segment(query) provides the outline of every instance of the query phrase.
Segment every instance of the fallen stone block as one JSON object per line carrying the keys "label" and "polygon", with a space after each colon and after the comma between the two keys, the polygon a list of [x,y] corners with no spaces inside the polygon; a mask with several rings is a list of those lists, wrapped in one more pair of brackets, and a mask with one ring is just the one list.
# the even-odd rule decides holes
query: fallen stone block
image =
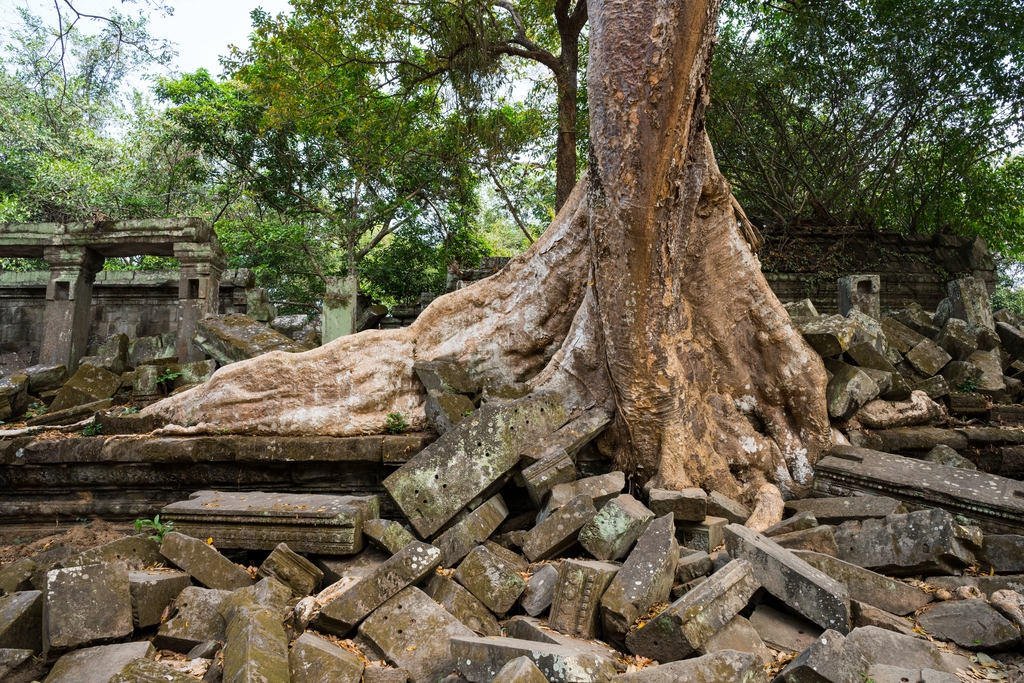
{"label": "fallen stone block", "polygon": [[473,631],[415,587],[408,587],[392,597],[371,614],[360,626],[359,633],[362,638],[367,639],[384,654],[389,664],[406,670],[412,683],[432,683],[455,670],[453,641],[463,637],[475,637]]}
{"label": "fallen stone block", "polygon": [[522,470],[522,477],[528,494],[533,502],[539,506],[543,503],[547,495],[554,486],[575,481],[577,476],[574,461],[564,449],[559,448]]}
{"label": "fallen stone block", "polygon": [[32,394],[38,396],[41,392],[59,389],[67,380],[69,376],[66,366],[58,364],[59,365],[36,365],[26,368],[19,373],[25,375],[28,379],[28,391]]}
{"label": "fallen stone block", "polygon": [[154,565],[163,563],[163,558],[160,554],[160,544],[155,540],[143,535],[137,535],[121,538],[111,542],[79,553],[60,562],[64,568],[114,562],[123,562],[131,570],[140,570]]}
{"label": "fallen stone block", "polygon": [[475,407],[472,400],[464,394],[454,393],[445,393],[434,390],[428,390],[424,409],[428,422],[438,434],[444,434],[451,430],[463,419],[474,411]]}
{"label": "fallen stone block", "polygon": [[798,653],[805,650],[823,633],[823,629],[805,618],[777,611],[769,606],[762,604],[756,607],[750,618],[751,625],[766,644],[775,649],[789,653]]}
{"label": "fallen stone block", "polygon": [[593,519],[583,526],[578,536],[579,543],[594,557],[601,560],[617,560],[625,557],[630,549],[654,518],[654,514],[640,502],[628,494],[623,494],[608,502]]}
{"label": "fallen stone block", "polygon": [[558,508],[549,516],[524,535],[522,548],[523,552],[531,562],[558,556],[576,545],[580,531],[598,515],[591,498],[586,495],[580,495],[565,505]]}
{"label": "fallen stone block", "polygon": [[186,572],[198,582],[208,588],[231,591],[251,585],[255,582],[243,568],[235,564],[201,540],[176,532],[170,532],[164,536],[160,549],[161,555],[177,567]]}
{"label": "fallen stone block", "polygon": [[522,574],[529,571],[530,563],[520,554],[510,549],[488,540],[483,543],[483,546],[493,554],[510,569],[515,573]]}
{"label": "fallen stone block", "polygon": [[129,585],[133,623],[136,628],[144,628],[160,624],[162,615],[165,609],[191,582],[188,573],[167,569],[129,571]]}
{"label": "fallen stone block", "polygon": [[446,394],[462,394],[471,397],[479,393],[481,388],[479,383],[471,378],[456,358],[452,357],[443,357],[428,361],[416,361],[412,368],[427,391],[434,391]]}
{"label": "fallen stone block", "polygon": [[907,326],[930,339],[934,339],[938,335],[939,329],[934,323],[932,316],[923,310],[920,304],[914,302],[905,308],[891,314],[891,316]]}
{"label": "fallen stone block", "polygon": [[518,463],[520,453],[567,422],[566,411],[554,396],[546,395],[532,395],[509,403],[486,404],[452,430],[445,434],[384,480],[384,485],[399,508],[421,537],[430,537],[461,511],[468,504],[502,479]]}
{"label": "fallen stone block", "polygon": [[380,519],[364,520],[362,529],[364,534],[373,545],[391,555],[395,554],[411,542],[417,540],[412,534],[399,523],[391,520]]}
{"label": "fallen stone block", "polygon": [[699,576],[685,583],[672,585],[671,600],[678,600],[704,582],[709,577],[705,576]]}
{"label": "fallen stone block", "polygon": [[989,294],[984,280],[969,277],[950,281],[946,284],[951,308],[950,316],[964,320],[969,324],[990,329],[994,328],[994,321],[989,300]]}
{"label": "fallen stone block", "polygon": [[629,632],[625,639],[627,649],[632,653],[664,663],[688,657],[731,620],[747,603],[759,586],[749,563],[743,560],[736,560],[720,570],[651,619],[641,627]]}
{"label": "fallen stone block", "polygon": [[751,510],[744,505],[725,496],[717,492],[713,491],[708,494],[708,501],[707,516],[727,519],[727,523],[744,524],[751,514]]}
{"label": "fallen stone block", "polygon": [[312,633],[305,632],[292,644],[289,656],[289,664],[291,683],[360,683],[364,666],[357,656]]}
{"label": "fallen stone block", "polygon": [[0,595],[10,594],[19,591],[32,590],[30,579],[39,567],[33,559],[23,558],[11,562],[0,570]]}
{"label": "fallen stone block", "polygon": [[713,566],[713,562],[706,552],[702,551],[692,551],[688,549],[681,549],[679,560],[676,567],[675,578],[675,583],[686,583],[700,577],[711,573]]}
{"label": "fallen stone block", "polygon": [[933,400],[937,400],[950,394],[950,388],[948,383],[944,377],[940,375],[936,376],[915,384],[912,390],[924,392],[927,396]]}
{"label": "fallen stone block", "polygon": [[572,500],[581,495],[586,495],[592,498],[595,509],[600,509],[610,500],[618,496],[625,486],[625,475],[621,472],[612,472],[607,474],[580,479],[571,483],[557,485],[552,488],[548,500],[537,516],[536,522],[539,524],[557,509],[567,504]]}
{"label": "fallen stone block", "polygon": [[178,670],[165,663],[143,658],[139,658],[131,661],[116,675],[108,683],[195,683],[196,678]]}
{"label": "fallen stone block", "polygon": [[724,518],[709,516],[701,522],[696,523],[682,522],[676,525],[677,537],[681,545],[691,549],[704,551],[709,553],[724,543],[724,530],[729,521]]}
{"label": "fallen stone block", "polygon": [[902,354],[906,354],[910,351],[918,344],[926,338],[918,332],[892,317],[887,317],[881,321],[881,325],[887,344]]}
{"label": "fallen stone block", "polygon": [[863,602],[896,615],[905,615],[910,614],[930,603],[933,597],[920,589],[844,561],[835,557],[808,551],[798,550],[794,552],[799,558],[838,581],[846,587],[851,599]]}
{"label": "fallen stone block", "polygon": [[914,390],[911,394],[909,401],[901,402],[895,402],[876,400],[869,402],[858,411],[857,420],[865,427],[872,429],[886,429],[925,424],[937,418],[943,414],[943,409],[923,392]]}
{"label": "fallen stone block", "polygon": [[227,613],[226,641],[223,650],[223,683],[290,683],[290,674],[288,640],[280,614],[266,608],[251,607],[239,609],[233,614]]}
{"label": "fallen stone block", "polygon": [[918,624],[929,633],[940,640],[953,642],[966,649],[990,652],[1010,650],[1021,642],[1021,634],[1014,625],[983,599],[949,600],[935,605],[917,617]]}
{"label": "fallen stone block", "polygon": [[995,324],[996,330],[1003,348],[1014,358],[1020,358],[1024,353],[1024,334],[1019,327],[1000,321]]}
{"label": "fallen stone block", "polygon": [[801,614],[825,629],[832,628],[842,633],[850,631],[849,597],[844,587],[832,578],[811,566],[774,542],[749,529],[736,525],[730,525],[725,528],[726,545],[730,555],[750,562],[756,578],[767,591]]}
{"label": "fallen stone block", "polygon": [[49,412],[55,412],[107,399],[113,396],[121,386],[121,378],[119,374],[115,374],[95,365],[82,365],[77,371],[58,391],[49,407]]}
{"label": "fallen stone block", "polygon": [[[926,453],[937,445],[944,444],[958,450],[968,447],[967,438],[952,430],[918,426],[876,431],[869,435],[863,432],[851,431],[851,441],[855,447],[883,449],[891,453],[903,452]],[[845,449],[836,452],[846,453]],[[837,447],[843,449],[850,447]]]}
{"label": "fallen stone block", "polygon": [[930,339],[926,339],[917,345],[905,355],[905,360],[919,373],[926,378],[936,375],[948,363],[953,359],[949,354]]}
{"label": "fallen stone block", "polygon": [[[520,604],[526,613],[533,617],[539,616],[549,608],[552,602],[558,578],[558,569],[556,565],[546,564],[530,576]],[[498,635],[496,633],[484,635]]]}
{"label": "fallen stone block", "polygon": [[193,346],[199,349],[222,365],[225,365],[255,357],[274,351],[297,353],[305,351],[304,347],[290,338],[247,316],[234,314],[230,315],[209,316],[196,322],[197,330],[191,341]]}
{"label": "fallen stone block", "polygon": [[568,559],[561,562],[558,580],[552,601],[549,619],[549,625],[556,630],[567,635],[588,639],[596,637],[599,632],[599,605],[604,592],[620,568],[617,564],[595,561]]}
{"label": "fallen stone block", "polygon": [[966,658],[944,653],[933,643],[926,640],[907,636],[877,627],[868,626],[855,629],[847,636],[847,641],[858,646],[870,665],[898,666],[915,669],[930,669],[953,674],[959,668],[966,670],[971,664]]}
{"label": "fallen stone block", "polygon": [[323,572],[308,560],[292,551],[285,543],[280,543],[271,553],[261,565],[257,573],[258,578],[273,578],[290,588],[294,596],[302,598],[313,593],[323,579]]}
{"label": "fallen stone block", "polygon": [[1002,372],[1002,366],[998,350],[991,351],[976,351],[966,360],[981,372],[980,381],[975,391],[987,394],[1004,391],[1006,387]]}
{"label": "fallen stone block", "polygon": [[957,318],[952,318],[944,325],[934,342],[945,350],[954,360],[964,361],[974,352],[978,349],[978,341],[977,334],[973,333],[966,322]]}
{"label": "fallen stone block", "polygon": [[19,670],[23,665],[32,666],[29,662],[35,653],[30,649],[0,648],[0,680],[7,680],[10,675],[11,677],[21,675]]}
{"label": "fallen stone block", "polygon": [[366,520],[379,517],[379,499],[375,496],[340,496],[320,494],[297,494],[250,492],[236,493],[212,491],[202,491],[192,494],[189,500],[176,502],[163,508],[161,515],[175,523],[176,531],[197,538],[214,538],[213,543],[221,547],[271,551],[283,541],[295,552],[342,555],[358,553],[363,547],[362,523]]}
{"label": "fallen stone block", "polygon": [[27,591],[13,593],[0,598],[0,649],[29,649],[34,654],[42,651],[43,615],[44,599],[41,591]]}
{"label": "fallen stone block", "polygon": [[783,669],[778,678],[787,683],[803,683],[809,681],[817,681],[831,683],[862,683],[869,664],[858,647],[852,644],[841,634],[833,630],[826,630],[816,641]]}
{"label": "fallen stone block", "polygon": [[761,659],[754,654],[729,650],[725,650],[693,659],[674,661],[621,676],[616,679],[616,683],[675,683],[680,680],[689,683],[767,683]]}
{"label": "fallen stone block", "polygon": [[44,650],[68,650],[128,637],[133,631],[128,571],[122,562],[52,570],[47,573],[43,620]]}
{"label": "fallen stone block", "polygon": [[416,584],[433,573],[440,563],[441,552],[433,546],[414,541],[364,577],[324,607],[312,624],[318,629],[345,638],[352,629],[381,605],[406,587]]}
{"label": "fallen stone block", "polygon": [[451,650],[457,669],[472,683],[490,683],[509,662],[520,657],[526,657],[535,664],[550,683],[604,683],[611,680],[617,673],[612,658],[601,658],[590,652],[579,651],[558,645],[498,637],[474,638],[456,637],[451,639]]}
{"label": "fallen stone block", "polygon": [[961,361],[953,361],[947,364],[941,371],[941,375],[952,391],[969,393],[980,384],[983,375],[983,371],[975,365],[967,360]]}
{"label": "fallen stone block", "polygon": [[780,546],[790,550],[812,551],[818,553],[835,557],[839,555],[838,547],[833,532],[833,527],[826,525],[820,525],[812,528],[775,536],[771,539]]}
{"label": "fallen stone block", "polygon": [[324,555],[314,555],[309,558],[324,574],[323,585],[331,585],[345,577],[362,577],[371,572],[388,559],[390,555],[370,545],[355,555],[338,556]]}
{"label": "fallen stone block", "polygon": [[620,672],[625,671],[627,665],[619,659],[622,654],[611,646],[595,640],[585,640],[565,635],[549,628],[546,623],[536,618],[521,616],[515,616],[505,622],[504,629],[506,637],[522,640],[560,645],[574,650],[591,652],[599,658],[613,658],[616,667]]}
{"label": "fallen stone block", "polygon": [[826,359],[826,368],[834,376],[829,380],[826,390],[826,401],[830,417],[840,420],[846,420],[854,416],[863,405],[875,398],[881,393],[881,389],[873,379],[862,369],[834,360]]}
{"label": "fallen stone block", "polygon": [[379,666],[370,666],[365,668],[362,679],[363,683],[406,683],[409,679],[409,672],[404,669],[398,668],[386,668]]}
{"label": "fallen stone block", "polygon": [[746,618],[737,615],[718,631],[712,635],[698,648],[698,652],[703,655],[710,654],[726,650],[733,650],[753,654],[759,658],[765,666],[775,663],[775,658]]}
{"label": "fallen stone block", "polygon": [[923,637],[919,634],[914,632],[914,623],[886,611],[856,600],[851,600],[851,611],[853,624],[855,628],[867,626],[873,626],[912,637]]}
{"label": "fallen stone block", "polygon": [[467,515],[437,538],[433,544],[441,550],[441,566],[448,568],[456,566],[473,548],[485,542],[505,519],[509,512],[501,495],[496,495]]}
{"label": "fallen stone block", "polygon": [[579,450],[599,435],[611,421],[611,415],[599,408],[594,408],[585,412],[579,417],[567,423],[545,438],[543,443],[528,449],[522,453],[524,463],[531,464],[541,459],[546,454],[559,449],[564,450],[570,457],[574,457]]}
{"label": "fallen stone block", "polygon": [[433,574],[423,589],[423,592],[476,634],[488,636],[501,634],[501,628],[493,614],[473,594],[456,582],[440,574]]}
{"label": "fallen stone block", "polygon": [[948,467],[960,467],[966,469],[977,470],[977,466],[972,462],[961,456],[954,450],[944,445],[940,444],[931,450],[928,454],[924,456],[923,460]]}
{"label": "fallen stone block", "polygon": [[497,676],[493,679],[492,683],[548,683],[542,672],[537,667],[532,660],[526,657],[520,657],[509,662],[500,670]]}
{"label": "fallen stone block", "polygon": [[796,323],[797,329],[812,348],[822,357],[829,357],[836,356],[847,350],[853,341],[855,327],[852,321],[840,315],[832,315],[813,318],[802,319]]}
{"label": "fallen stone block", "polygon": [[707,515],[707,495],[701,488],[689,488],[679,491],[652,489],[649,494],[649,508],[657,516],[672,514],[676,521],[693,522],[702,522]]}
{"label": "fallen stone block", "polygon": [[46,683],[107,683],[120,673],[135,660],[140,658],[151,659],[157,655],[153,645],[145,641],[92,647],[78,650],[65,654],[57,660],[46,679]]}
{"label": "fallen stone block", "polygon": [[185,587],[174,601],[172,611],[167,621],[161,623],[156,637],[153,642],[156,647],[182,653],[186,653],[200,644],[210,641],[224,641],[226,623],[220,612],[221,603],[232,595],[230,591],[207,589],[194,586]]}
{"label": "fallen stone block", "polygon": [[769,538],[797,531],[801,531],[819,526],[819,524],[813,512],[809,511],[802,511],[770,527],[762,533]]}
{"label": "fallen stone block", "polygon": [[1024,572],[1024,536],[1018,535],[995,535],[986,534],[983,539],[983,545],[981,551],[975,553],[981,564],[983,570],[991,569],[997,573],[1017,573]]}
{"label": "fallen stone block", "polygon": [[511,609],[526,588],[526,582],[511,568],[489,549],[479,545],[461,562],[454,575],[454,579],[466,588],[488,608],[498,616],[502,616]]}
{"label": "fallen stone block", "polygon": [[878,683],[960,683],[961,679],[954,675],[929,669],[908,669],[899,667],[880,665],[871,665],[868,670],[866,678]]}
{"label": "fallen stone block", "polygon": [[984,596],[991,597],[994,592],[1002,590],[1010,590],[1024,594],[1024,575],[1008,575],[1002,576],[997,575],[993,576],[938,576],[928,577],[927,581],[930,586],[947,590],[951,593],[955,593],[957,589],[963,586],[976,587]]}
{"label": "fallen stone block", "polygon": [[792,318],[818,317],[819,315],[810,298],[797,301],[784,303],[783,306]]}

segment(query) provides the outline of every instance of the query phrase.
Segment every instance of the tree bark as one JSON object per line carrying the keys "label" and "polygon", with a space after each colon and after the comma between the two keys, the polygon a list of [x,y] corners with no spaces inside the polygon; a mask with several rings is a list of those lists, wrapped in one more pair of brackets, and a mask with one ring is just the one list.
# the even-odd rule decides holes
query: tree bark
{"label": "tree bark", "polygon": [[561,210],[576,184],[577,164],[577,119],[579,48],[579,30],[574,30],[574,26],[564,26],[559,21],[559,28],[561,47],[560,68],[556,75],[558,107],[558,123],[559,129],[556,144],[556,212]]}
{"label": "tree bark", "polygon": [[525,382],[532,391],[555,391],[573,414],[598,406],[616,415],[614,425],[599,438],[598,446],[640,484],[671,488],[699,486],[748,501],[769,481],[786,493],[809,484],[812,465],[829,442],[824,367],[798,333],[766,283],[743,230],[729,184],[719,172],[703,123],[719,0],[590,0],[591,53],[588,77],[591,119],[591,166],[542,238],[495,276],[435,300],[408,329],[364,332],[300,355],[274,353],[220,369],[209,383],[145,409],[192,431],[345,435],[382,433],[387,412],[404,412],[415,429],[424,426],[424,391],[412,373],[413,361],[452,354],[488,386]]}

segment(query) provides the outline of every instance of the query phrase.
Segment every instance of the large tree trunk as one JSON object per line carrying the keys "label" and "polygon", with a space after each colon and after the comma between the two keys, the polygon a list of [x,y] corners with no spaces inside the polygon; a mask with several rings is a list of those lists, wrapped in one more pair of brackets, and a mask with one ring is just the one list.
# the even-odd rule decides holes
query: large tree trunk
{"label": "large tree trunk", "polygon": [[731,189],[717,168],[703,125],[718,0],[591,0],[590,70],[591,166],[543,237],[494,277],[434,301],[409,329],[360,333],[301,355],[275,353],[223,368],[205,385],[158,403],[145,410],[196,431],[351,435],[383,432],[386,412],[403,411],[414,427],[424,426],[424,392],[411,371],[414,360],[454,354],[485,384],[527,383],[533,391],[556,391],[575,414],[598,405],[615,414],[615,423],[598,445],[641,483],[669,487],[700,486],[749,500],[765,480],[789,490],[809,482],[811,467],[828,442],[824,370],[770,290],[739,225]]}

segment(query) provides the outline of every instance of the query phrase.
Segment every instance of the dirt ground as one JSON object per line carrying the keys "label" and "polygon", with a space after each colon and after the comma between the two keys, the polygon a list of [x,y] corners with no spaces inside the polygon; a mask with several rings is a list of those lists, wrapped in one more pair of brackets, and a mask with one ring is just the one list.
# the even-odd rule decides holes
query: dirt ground
{"label": "dirt ground", "polygon": [[80,551],[99,546],[132,533],[132,528],[126,524],[114,524],[98,520],[92,522],[75,524],[59,529],[55,529],[55,533],[33,540],[14,539],[0,534],[0,566],[21,558],[30,558],[42,552],[55,548],[70,545]]}

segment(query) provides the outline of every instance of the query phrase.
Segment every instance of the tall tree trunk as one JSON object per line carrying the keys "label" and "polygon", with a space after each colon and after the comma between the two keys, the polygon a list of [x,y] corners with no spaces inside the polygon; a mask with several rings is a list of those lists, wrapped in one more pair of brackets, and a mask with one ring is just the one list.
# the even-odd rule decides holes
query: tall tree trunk
{"label": "tall tree trunk", "polygon": [[700,486],[749,500],[765,480],[789,490],[808,484],[812,466],[829,441],[824,370],[768,286],[742,232],[730,186],[719,171],[703,126],[718,0],[591,0],[591,56],[588,76],[591,118],[591,166],[542,238],[495,276],[435,300],[408,329],[362,333],[300,355],[275,353],[223,368],[206,384],[145,409],[194,432],[355,435],[382,432],[387,412],[405,412],[414,428],[425,426],[424,391],[411,372],[414,360],[455,354],[484,384],[526,383],[534,391],[555,391],[573,414],[599,406],[616,417],[597,445],[640,482],[665,487]]}
{"label": "tall tree trunk", "polygon": [[556,212],[560,210],[568,199],[577,181],[577,122],[579,33],[570,31],[561,31],[561,47],[560,68],[556,76],[558,107],[558,124],[559,128],[556,145]]}

